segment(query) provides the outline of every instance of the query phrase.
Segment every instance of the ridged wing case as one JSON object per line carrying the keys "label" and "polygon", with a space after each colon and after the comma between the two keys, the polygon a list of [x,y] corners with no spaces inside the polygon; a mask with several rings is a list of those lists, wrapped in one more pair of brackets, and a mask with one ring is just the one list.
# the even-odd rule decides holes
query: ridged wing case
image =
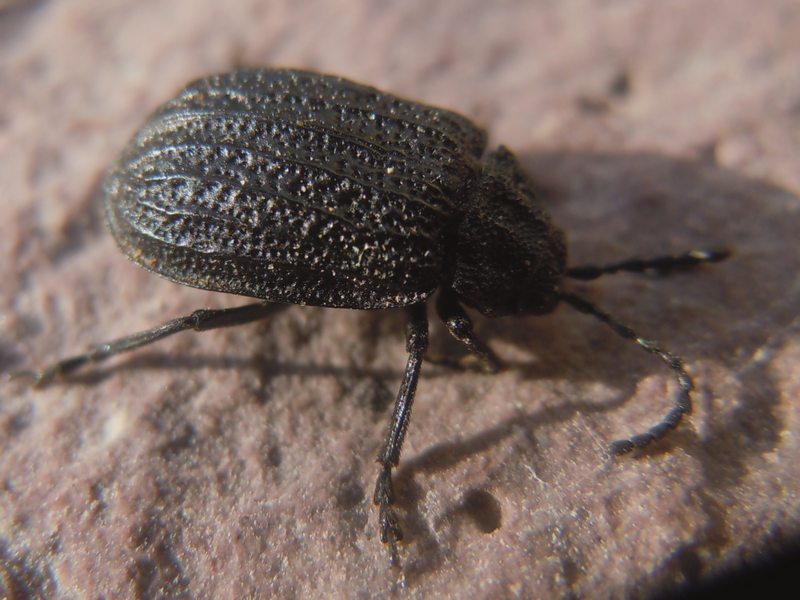
{"label": "ridged wing case", "polygon": [[485,133],[459,114],[409,101],[336,77],[291,70],[253,70],[208,77],[190,85],[174,99],[162,106],[129,144],[104,183],[105,199],[109,225],[122,250],[136,263],[182,284],[280,302],[363,309],[410,305],[428,298],[447,275],[455,226],[480,169],[480,158],[486,145]]}

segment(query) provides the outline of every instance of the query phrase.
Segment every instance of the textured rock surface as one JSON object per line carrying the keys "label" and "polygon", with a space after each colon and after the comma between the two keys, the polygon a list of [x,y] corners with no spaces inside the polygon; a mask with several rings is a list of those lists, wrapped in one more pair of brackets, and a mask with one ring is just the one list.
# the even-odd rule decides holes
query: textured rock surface
{"label": "textured rock surface", "polygon": [[[737,255],[725,264],[667,278],[620,276],[579,288],[605,308],[686,358],[698,382],[695,413],[677,433],[642,456],[607,461],[606,443],[649,426],[667,409],[674,386],[665,368],[594,321],[564,308],[542,319],[478,321],[478,328],[509,366],[497,377],[425,367],[396,487],[407,539],[400,583],[377,537],[371,495],[378,451],[405,359],[402,314],[294,308],[263,324],[203,334],[185,334],[76,377],[74,382],[31,392],[6,381],[0,391],[0,595],[64,597],[370,597],[405,586],[408,596],[627,597],[674,590],[777,550],[799,533],[800,249],[800,6],[793,0],[586,1],[237,2],[235,10],[213,1],[97,0],[59,2],[0,2],[0,362],[3,372],[43,363],[95,341],[122,335],[204,306],[234,306],[243,299],[179,287],[128,264],[105,231],[94,191],[103,170],[150,110],[197,76],[239,65],[293,65],[333,72],[466,113],[517,152],[538,181],[556,220],[568,231],[573,262],[612,260],[704,245],[734,245]],[[454,350],[441,326],[433,328],[433,350]]]}

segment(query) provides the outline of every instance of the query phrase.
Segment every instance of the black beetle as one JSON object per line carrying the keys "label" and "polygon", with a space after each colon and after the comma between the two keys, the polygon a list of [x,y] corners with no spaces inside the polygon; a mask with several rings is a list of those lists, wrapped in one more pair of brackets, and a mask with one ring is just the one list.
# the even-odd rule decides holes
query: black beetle
{"label": "black beetle", "polygon": [[297,70],[246,70],[204,78],[192,84],[158,110],[123,151],[104,183],[105,207],[111,231],[127,257],[149,270],[184,285],[254,297],[266,301],[231,309],[201,310],[146,331],[103,344],[31,374],[40,386],[89,362],[99,361],[187,329],[200,331],[264,319],[283,303],[363,309],[408,307],[407,349],[409,356],[382,451],[374,501],[379,508],[380,537],[390,547],[392,562],[397,563],[396,543],[402,536],[394,508],[391,471],[398,464],[428,337],[426,302],[438,290],[436,309],[444,324],[489,373],[500,365],[492,350],[476,337],[463,303],[490,317],[549,313],[562,301],[601,320],[661,359],[676,373],[681,388],[673,410],[649,431],[611,445],[614,455],[644,446],[674,428],[691,407],[692,381],[679,358],[640,336],[578,296],[562,289],[563,278],[591,279],[617,271],[666,271],[724,259],[726,251],[698,251],[646,260],[634,259],[610,265],[567,268],[564,236],[536,203],[530,182],[511,153],[504,146],[486,154],[486,133],[459,114],[406,100],[342,78]]}

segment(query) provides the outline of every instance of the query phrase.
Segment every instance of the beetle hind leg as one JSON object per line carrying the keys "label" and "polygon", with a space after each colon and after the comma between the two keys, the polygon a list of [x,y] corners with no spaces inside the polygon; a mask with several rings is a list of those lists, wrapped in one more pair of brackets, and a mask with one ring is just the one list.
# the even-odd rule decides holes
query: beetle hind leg
{"label": "beetle hind leg", "polygon": [[70,374],[87,364],[104,361],[116,355],[134,350],[185,330],[204,331],[218,328],[234,326],[266,318],[283,309],[286,305],[260,302],[237,307],[221,309],[200,309],[186,316],[176,318],[153,328],[107,342],[93,345],[84,353],[62,359],[40,370],[27,370],[12,374],[13,379],[31,379],[35,387],[43,387],[60,378]]}
{"label": "beetle hind leg", "polygon": [[425,303],[408,307],[409,320],[407,332],[407,341],[408,361],[394,407],[386,440],[377,460],[382,467],[377,479],[373,501],[379,508],[379,528],[381,541],[389,545],[391,565],[398,566],[397,542],[402,540],[402,533],[394,507],[395,499],[391,475],[393,470],[398,464],[403,441],[408,428],[414,397],[424,355],[428,342],[428,326]]}

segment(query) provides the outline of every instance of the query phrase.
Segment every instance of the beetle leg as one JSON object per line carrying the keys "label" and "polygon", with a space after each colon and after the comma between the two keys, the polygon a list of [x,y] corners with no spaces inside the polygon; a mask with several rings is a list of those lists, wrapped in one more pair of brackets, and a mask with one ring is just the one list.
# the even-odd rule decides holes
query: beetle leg
{"label": "beetle leg", "polygon": [[622,271],[640,273],[650,270],[663,274],[674,270],[686,268],[709,262],[719,262],[730,256],[731,251],[723,250],[694,250],[677,255],[668,255],[647,259],[632,258],[625,261],[602,266],[592,265],[583,265],[567,269],[566,275],[571,278],[583,280],[590,280],[598,278],[605,274],[612,274]]}
{"label": "beetle leg", "polygon": [[206,331],[212,329],[238,325],[265,318],[283,309],[286,305],[261,302],[238,307],[221,309],[200,309],[186,316],[176,318],[156,327],[111,341],[91,346],[85,353],[63,359],[39,371],[22,371],[14,374],[13,377],[31,378],[36,387],[46,386],[56,378],[70,374],[86,364],[103,361],[113,356],[136,349],[185,330]]}
{"label": "beetle leg", "polygon": [[397,541],[402,540],[402,532],[393,505],[395,501],[391,476],[392,469],[398,465],[402,445],[409,423],[414,397],[424,355],[428,342],[428,326],[425,303],[408,307],[407,345],[408,359],[402,382],[397,396],[386,440],[377,460],[382,465],[377,479],[373,501],[379,508],[379,525],[381,541],[389,545],[391,565],[398,565]]}
{"label": "beetle leg", "polygon": [[[487,373],[497,373],[500,369],[500,361],[488,345],[487,345],[475,335],[472,322],[452,292],[448,290],[442,290],[437,298],[436,307],[437,313],[453,337],[463,344],[470,353],[467,358],[474,358],[479,361],[482,370]],[[466,360],[457,361],[458,366],[466,366]],[[445,360],[440,359],[436,362],[446,363]]]}
{"label": "beetle leg", "polygon": [[663,437],[671,430],[675,429],[682,419],[683,415],[690,413],[692,408],[691,393],[695,386],[691,377],[685,369],[684,364],[681,358],[666,351],[653,341],[640,337],[634,330],[618,321],[583,298],[571,293],[562,293],[560,297],[564,301],[580,312],[591,315],[603,322],[623,338],[632,340],[645,350],[661,359],[675,374],[680,390],[672,408],[662,420],[645,432],[635,435],[628,439],[619,440],[612,443],[609,450],[612,455],[620,455],[645,446]]}

